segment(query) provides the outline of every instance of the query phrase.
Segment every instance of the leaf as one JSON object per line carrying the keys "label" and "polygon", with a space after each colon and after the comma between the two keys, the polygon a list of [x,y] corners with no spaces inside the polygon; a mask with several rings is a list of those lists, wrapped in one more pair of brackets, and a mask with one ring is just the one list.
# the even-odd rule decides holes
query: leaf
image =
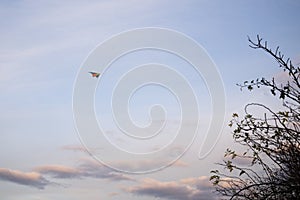
{"label": "leaf", "polygon": [[233,153],[232,155],[232,159],[233,159],[238,155],[234,153]]}
{"label": "leaf", "polygon": [[238,117],[238,114],[237,113],[233,113],[232,117]]}
{"label": "leaf", "polygon": [[252,167],[256,162],[257,158],[253,158],[252,162],[251,163]]}
{"label": "leaf", "polygon": [[253,87],[251,85],[247,85],[249,86],[247,87],[249,91],[253,90]]}
{"label": "leaf", "polygon": [[271,89],[271,93],[275,96],[276,94],[274,89]]}
{"label": "leaf", "polygon": [[247,114],[246,117],[247,118],[252,118],[252,115],[251,114]]}
{"label": "leaf", "polygon": [[[210,173],[218,173],[220,171],[216,170],[211,170]],[[212,175],[215,176],[217,175]]]}
{"label": "leaf", "polygon": [[285,99],[285,95],[284,91],[281,91],[279,99],[280,98]]}
{"label": "leaf", "polygon": [[242,170],[239,175],[240,176],[245,173],[247,173],[243,170]]}
{"label": "leaf", "polygon": [[231,173],[233,170],[233,166],[231,161],[227,161],[226,164],[227,170],[228,168]]}
{"label": "leaf", "polygon": [[217,175],[212,175],[209,180],[211,181],[214,180],[213,183],[213,185],[217,185],[219,183],[220,179],[221,178]]}

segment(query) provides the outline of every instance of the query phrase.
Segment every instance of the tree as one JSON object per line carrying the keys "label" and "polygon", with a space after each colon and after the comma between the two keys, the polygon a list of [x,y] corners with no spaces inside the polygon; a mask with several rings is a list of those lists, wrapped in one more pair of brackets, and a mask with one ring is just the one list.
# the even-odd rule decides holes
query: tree
{"label": "tree", "polygon": [[[245,106],[245,112],[241,118],[236,112],[228,125],[234,129],[232,135],[235,142],[246,150],[239,153],[231,149],[227,149],[223,163],[217,163],[225,169],[222,172],[218,170],[212,170],[210,179],[215,187],[217,192],[222,195],[225,199],[276,199],[300,199],[300,120],[300,69],[293,64],[289,58],[285,59],[278,46],[274,52],[258,35],[256,43],[249,38],[250,48],[257,49],[261,49],[274,58],[288,78],[285,82],[281,83],[274,79],[270,80],[263,78],[244,82],[243,84],[236,84],[242,89],[246,88],[251,91],[255,88],[263,87],[268,88],[275,98],[279,98],[282,102],[282,106],[279,111],[272,110],[269,106],[258,103],[250,103]],[[250,113],[249,108],[253,107],[261,110],[263,115]]]}

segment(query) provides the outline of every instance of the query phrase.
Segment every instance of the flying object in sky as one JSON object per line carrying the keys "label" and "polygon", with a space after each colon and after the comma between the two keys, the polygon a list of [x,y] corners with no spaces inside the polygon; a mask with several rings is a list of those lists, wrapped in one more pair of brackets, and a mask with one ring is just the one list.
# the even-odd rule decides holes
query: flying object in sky
{"label": "flying object in sky", "polygon": [[92,76],[93,77],[98,78],[100,75],[100,73],[94,72],[89,72]]}

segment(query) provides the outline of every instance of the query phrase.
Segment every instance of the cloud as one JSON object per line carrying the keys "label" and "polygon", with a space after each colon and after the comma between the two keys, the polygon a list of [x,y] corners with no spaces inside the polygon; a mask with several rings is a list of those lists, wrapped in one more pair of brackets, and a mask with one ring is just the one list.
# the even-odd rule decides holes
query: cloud
{"label": "cloud", "polygon": [[74,168],[69,167],[60,165],[50,165],[46,166],[43,166],[36,168],[36,171],[40,172],[42,174],[46,174],[50,175],[55,178],[67,179],[68,178],[77,178],[80,176],[81,172],[78,170]]}
{"label": "cloud", "polygon": [[81,145],[66,145],[61,148],[64,150],[79,151],[80,152],[87,153],[87,151],[85,147]]}
{"label": "cloud", "polygon": [[[145,171],[145,165],[147,169],[151,168],[155,169],[158,167],[162,166],[162,164],[166,162],[164,161],[162,157],[161,159],[153,160],[139,160],[133,161],[121,160],[110,163],[113,167],[114,166],[122,171]],[[76,145],[66,145],[61,147],[62,150],[65,150],[84,153],[88,155],[93,154],[93,150],[87,150],[84,146],[75,144]],[[170,165],[171,168],[171,166],[178,167],[187,167],[188,163],[185,162],[180,160],[176,160],[175,162]],[[83,164],[84,166],[84,162],[93,162],[89,159],[83,159]],[[176,147],[175,149],[174,147],[174,151],[180,148]],[[100,162],[96,162],[99,167]]]}
{"label": "cloud", "polygon": [[119,193],[115,192],[111,192],[113,193],[110,193],[107,195],[111,197],[119,195]]}
{"label": "cloud", "polygon": [[51,184],[51,182],[44,178],[41,174],[34,172],[25,172],[14,170],[4,168],[0,168],[0,180],[12,182],[18,184],[34,187],[40,189],[44,189],[47,185]]}
{"label": "cloud", "polygon": [[121,173],[116,172],[109,168],[95,161],[85,159],[85,161],[81,163],[78,167],[70,167],[62,165],[48,165],[42,166],[35,168],[33,172],[24,172],[16,170],[13,170],[5,168],[0,168],[0,180],[14,183],[18,184],[32,187],[40,189],[45,189],[45,187],[49,185],[54,183],[43,177],[47,175],[52,178],[61,179],[79,179],[86,178],[107,179],[113,181],[120,181],[124,180],[131,181],[135,181],[135,179]]}
{"label": "cloud", "polygon": [[126,175],[116,172],[109,168],[95,161],[86,159],[79,166],[74,168],[61,165],[51,165],[41,166],[35,169],[40,173],[45,175],[49,175],[53,178],[64,179],[74,179],[87,178],[108,179],[113,181],[117,181],[126,180],[133,181],[135,180]]}
{"label": "cloud", "polygon": [[[117,167],[119,169],[125,171],[136,172],[140,172],[147,171],[150,169],[157,169],[162,167],[165,166],[165,162],[164,163],[163,159],[159,159],[157,160],[142,160],[130,161],[122,160],[112,163],[112,165]],[[186,167],[189,165],[185,162],[180,160],[178,160],[176,161],[170,165],[168,165],[165,167],[172,167],[170,166],[179,167]]]}
{"label": "cloud", "polygon": [[180,167],[188,167],[188,163],[185,162],[180,160],[176,160],[178,161],[174,162],[174,164],[172,164],[173,166]]}
{"label": "cloud", "polygon": [[125,191],[138,195],[142,195],[155,197],[176,200],[200,200],[215,199],[212,191],[212,187],[209,182],[207,177],[203,176],[202,177],[183,179],[177,181],[163,182],[153,179],[148,178],[143,180],[139,185],[126,188],[125,187]]}
{"label": "cloud", "polygon": [[92,160],[87,160],[86,162],[82,163],[79,167],[80,171],[81,171],[83,176],[86,177],[99,178],[104,179],[108,179],[116,181],[125,180],[134,181],[134,179],[128,176],[121,173],[117,172],[110,168],[99,163],[99,162]]}
{"label": "cloud", "polygon": [[84,145],[77,144],[73,144],[75,145],[65,145],[60,148],[63,150],[71,151],[75,152],[79,152],[89,155],[91,155],[98,151],[102,149],[103,148],[88,149],[83,146]]}

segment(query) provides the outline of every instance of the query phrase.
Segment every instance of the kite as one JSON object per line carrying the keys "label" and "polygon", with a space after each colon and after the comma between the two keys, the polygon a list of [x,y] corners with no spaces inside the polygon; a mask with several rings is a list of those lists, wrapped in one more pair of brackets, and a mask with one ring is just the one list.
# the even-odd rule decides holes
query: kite
{"label": "kite", "polygon": [[100,73],[94,72],[89,72],[92,76],[93,77],[98,78],[100,75]]}

